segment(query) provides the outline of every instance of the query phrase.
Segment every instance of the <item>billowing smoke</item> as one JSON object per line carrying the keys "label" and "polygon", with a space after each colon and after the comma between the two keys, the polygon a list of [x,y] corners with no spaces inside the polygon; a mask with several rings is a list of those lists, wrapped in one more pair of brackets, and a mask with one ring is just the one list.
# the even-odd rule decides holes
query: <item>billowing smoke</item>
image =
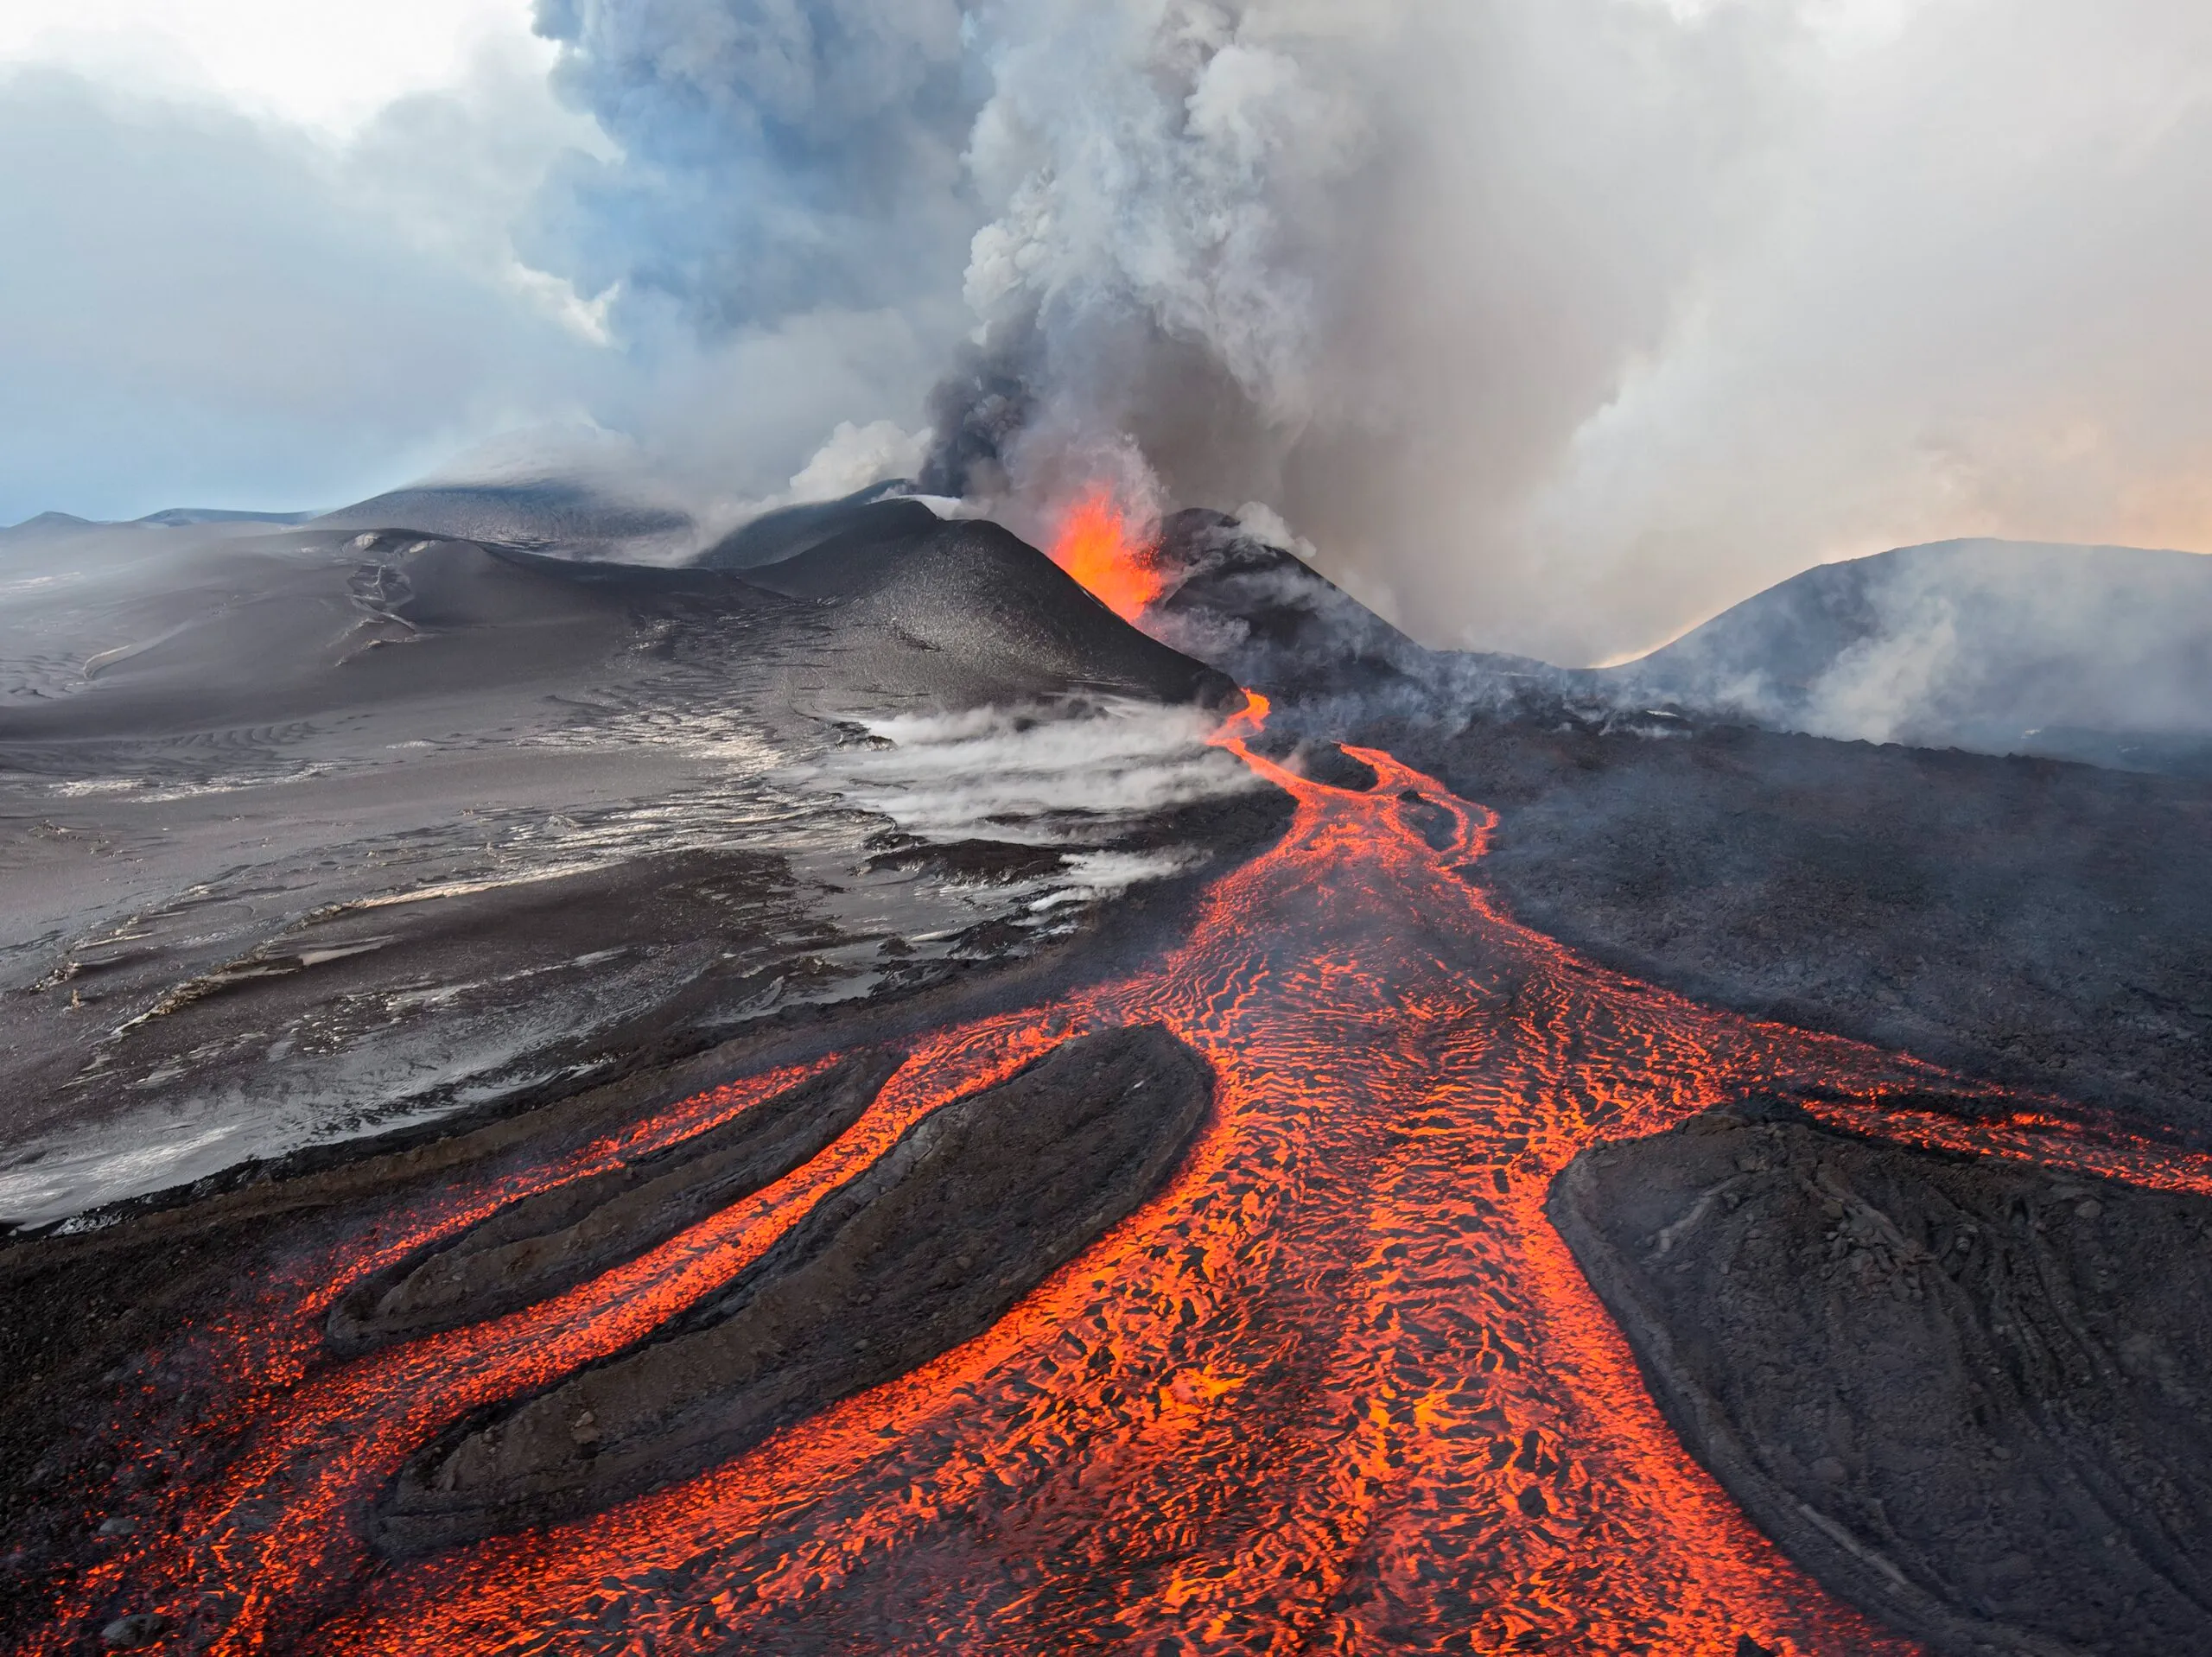
{"label": "billowing smoke", "polygon": [[1138,481],[1147,461],[1179,497],[1260,490],[1317,411],[1319,353],[1339,274],[1334,241],[1344,225],[1345,191],[1376,146],[1367,58],[1392,27],[1389,6],[1317,7],[1178,0],[1161,6],[1045,0],[999,11],[982,36],[995,91],[977,121],[969,158],[979,187],[997,216],[974,237],[964,295],[982,323],[982,349],[1043,390],[1001,456],[1017,492],[1081,486],[1103,467]]}
{"label": "billowing smoke", "polygon": [[530,251],[560,264],[593,294],[620,286],[633,325],[665,308],[711,333],[829,309],[862,311],[906,304],[957,270],[973,228],[963,153],[974,116],[960,5],[945,0],[538,0],[537,29],[563,46],[556,86],[592,111],[621,151],[612,162],[576,154],[547,194]]}
{"label": "billowing smoke", "polygon": [[[795,405],[822,423],[930,435],[929,487],[973,495],[1032,533],[1077,489],[1105,480],[1135,509],[1265,502],[1318,548],[1325,569],[1423,638],[1586,661],[1646,647],[1815,560],[1958,533],[2190,544],[2212,532],[2201,462],[2212,413],[2191,391],[2212,368],[2212,337],[2196,300],[2212,160],[2212,14],[2183,0],[2123,0],[2090,14],[2057,0],[540,0],[540,29],[563,44],[561,84],[616,140],[619,157],[575,164],[545,195],[531,250],[646,341],[691,330],[755,367],[707,380],[686,409],[699,425],[757,434]],[[746,486],[765,495],[805,458],[803,451]]]}

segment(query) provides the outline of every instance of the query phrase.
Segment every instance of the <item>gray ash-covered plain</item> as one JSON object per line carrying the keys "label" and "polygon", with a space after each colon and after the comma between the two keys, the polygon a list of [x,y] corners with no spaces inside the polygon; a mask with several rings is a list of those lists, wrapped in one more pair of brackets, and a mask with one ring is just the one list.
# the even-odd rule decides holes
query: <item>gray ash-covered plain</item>
{"label": "gray ash-covered plain", "polygon": [[[877,1052],[982,1006],[1122,970],[1157,954],[1192,886],[1272,841],[1290,803],[1206,742],[1235,685],[1129,628],[1034,551],[990,525],[909,520],[893,560],[807,544],[799,568],[679,568],[577,557],[499,498],[481,542],[399,527],[87,525],[0,544],[11,602],[0,615],[10,981],[0,1013],[11,1087],[1,1214],[24,1228],[0,1256],[0,1628],[25,1628],[103,1546],[84,1493],[112,1506],[221,1454],[188,1432],[222,1390],[221,1374],[143,1368],[146,1356],[309,1250],[461,1175],[534,1167],[730,1078],[838,1051]],[[804,1091],[782,1134],[702,1140],[620,1166],[582,1216],[521,1210],[334,1316],[333,1351],[367,1349],[552,1292],[808,1154],[881,1077],[865,1060],[853,1089]],[[1004,1261],[1014,1284],[1092,1210],[1071,1201]],[[1133,1184],[1109,1156],[1096,1197],[1140,1192],[1166,1165],[1140,1155]],[[176,1446],[143,1463],[126,1443]]]}
{"label": "gray ash-covered plain", "polygon": [[794,568],[734,573],[622,565],[397,530],[137,525],[0,548],[0,1054],[11,1082],[0,1170],[0,1220],[35,1226],[329,1140],[545,1097],[719,1040],[779,1008],[916,987],[1065,935],[1099,897],[1205,861],[1207,809],[1250,790],[1243,768],[1202,744],[1228,682],[1125,627],[1037,554],[990,525],[949,524],[931,524],[870,562],[811,548]]}

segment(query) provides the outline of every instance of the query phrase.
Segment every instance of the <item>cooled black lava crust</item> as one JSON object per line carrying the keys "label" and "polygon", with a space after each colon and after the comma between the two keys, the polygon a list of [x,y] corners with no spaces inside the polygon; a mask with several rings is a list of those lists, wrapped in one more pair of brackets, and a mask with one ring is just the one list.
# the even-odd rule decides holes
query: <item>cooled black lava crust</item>
{"label": "cooled black lava crust", "polygon": [[899,1054],[874,1050],[850,1056],[715,1127],[606,1171],[523,1197],[438,1246],[414,1253],[369,1277],[334,1304],[327,1323],[327,1344],[340,1355],[496,1317],[552,1296],[645,1251],[716,1209],[766,1187],[815,1156],[856,1121],[902,1061]]}
{"label": "cooled black lava crust", "polygon": [[1497,808],[1502,822],[1478,876],[1519,919],[1616,968],[1708,1002],[1899,1050],[1989,1079],[2047,1090],[2207,1140],[2212,1127],[2212,783],[2046,760],[1881,746],[1726,727],[1665,738],[1599,732],[1557,721],[1481,720],[1449,739],[1382,727],[1360,740],[1419,759],[1462,796]]}
{"label": "cooled black lava crust", "polygon": [[1199,1057],[1159,1025],[1147,1025],[1072,1040],[1005,1082],[941,1107],[909,1129],[876,1163],[830,1195],[725,1289],[632,1350],[591,1366],[543,1394],[468,1420],[409,1463],[384,1504],[376,1540],[392,1552],[441,1546],[596,1508],[723,1461],[840,1400],[903,1374],[990,1328],[1015,1302],[1163,1185],[1195,1137],[1211,1099],[1211,1073]]}
{"label": "cooled black lava crust", "polygon": [[1656,1398],[1685,1442],[1760,1527],[1825,1584],[1948,1657],[2155,1657],[2212,1646],[2212,1200],[2068,1176],[2023,1164],[1936,1153],[1830,1132],[1785,1101],[1754,1101],[1704,1114],[1668,1134],[1586,1151],[1554,1184],[1548,1212],[1629,1338]]}

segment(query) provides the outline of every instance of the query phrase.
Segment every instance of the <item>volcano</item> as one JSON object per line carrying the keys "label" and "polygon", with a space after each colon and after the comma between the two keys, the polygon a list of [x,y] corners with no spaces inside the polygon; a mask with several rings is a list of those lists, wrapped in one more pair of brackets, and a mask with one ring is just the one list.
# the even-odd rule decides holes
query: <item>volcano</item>
{"label": "volcano", "polygon": [[[9,949],[5,1035],[16,1114],[0,1179],[5,1628],[12,1649],[194,1651],[2165,1653],[2212,1644],[2212,1453],[2197,1407],[2212,1185],[2212,785],[2189,771],[1815,736],[1697,686],[1428,650],[1228,517],[1186,511],[1141,542],[1104,496],[1080,502],[1047,552],[897,486],[766,514],[730,533],[556,485],[404,491],[305,524],[196,517],[4,541]],[[1879,632],[1866,607],[1825,657],[1783,625],[1720,630],[1812,686]]]}

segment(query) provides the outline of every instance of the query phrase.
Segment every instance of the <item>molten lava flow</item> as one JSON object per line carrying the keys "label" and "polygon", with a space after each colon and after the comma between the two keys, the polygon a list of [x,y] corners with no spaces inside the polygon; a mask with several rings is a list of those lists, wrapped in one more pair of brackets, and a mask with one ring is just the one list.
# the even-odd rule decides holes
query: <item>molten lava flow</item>
{"label": "molten lava flow", "polygon": [[[1907,1650],[1818,1591],[1751,1527],[1660,1419],[1618,1333],[1541,1211],[1551,1178],[1590,1143],[1654,1133],[1746,1088],[1830,1089],[1862,1102],[1832,1110],[1898,1137],[2208,1189],[2204,1164],[2072,1133],[2048,1103],[1984,1124],[1881,1107],[1882,1096],[1936,1086],[1997,1097],[1875,1050],[1711,1011],[1594,966],[1501,917],[1470,880],[1492,821],[1382,752],[1358,750],[1382,784],[1356,794],[1305,781],[1249,751],[1266,708],[1257,698],[1217,739],[1297,798],[1295,822],[1279,846],[1213,885],[1185,943],[1147,971],[931,1036],[853,1129],[814,1161],[640,1257],[536,1308],[336,1364],[313,1358],[319,1317],[351,1280],[505,1200],[705,1126],[789,1084],[792,1072],[741,1082],[524,1182],[485,1183],[330,1248],[194,1338],[207,1371],[234,1377],[224,1412],[166,1428],[197,1448],[160,1517],[85,1576],[36,1651],[78,1649],[86,1627],[127,1610],[158,1610],[192,1649],[402,1654],[626,1652],[1561,1652],[1870,1654]],[[717,1470],[583,1520],[410,1561],[378,1562],[360,1540],[369,1506],[411,1451],[476,1407],[520,1394],[638,1337],[721,1286],[924,1114],[1084,1032],[1158,1019],[1208,1057],[1218,1076],[1213,1119],[1171,1184],[982,1336],[903,1377],[827,1409]]]}
{"label": "molten lava flow", "polygon": [[1165,584],[1153,548],[1131,536],[1128,517],[1108,491],[1096,487],[1070,509],[1050,549],[1050,556],[1061,568],[1123,619],[1135,623],[1161,594]]}

